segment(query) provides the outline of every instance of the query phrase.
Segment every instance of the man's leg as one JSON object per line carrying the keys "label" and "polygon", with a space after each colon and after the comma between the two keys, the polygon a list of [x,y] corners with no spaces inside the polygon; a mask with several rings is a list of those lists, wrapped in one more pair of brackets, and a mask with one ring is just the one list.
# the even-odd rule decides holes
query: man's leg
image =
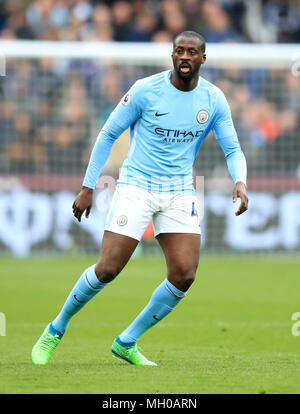
{"label": "man's leg", "polygon": [[119,335],[114,342],[113,347],[118,345],[122,348],[132,349],[135,345],[140,336],[170,313],[185,295],[194,280],[199,260],[200,248],[200,234],[165,233],[156,236],[165,254],[168,272],[167,277],[158,287],[154,292],[148,304],[127,329]]}
{"label": "man's leg", "polygon": [[54,329],[60,334],[64,334],[71,318],[75,314],[91,299],[119,274],[126,264],[136,248],[138,241],[132,238],[119,234],[106,231],[104,234],[100,257],[97,264],[93,265],[85,270],[74,287],[66,301],[61,311],[51,324]]}
{"label": "man's leg", "polygon": [[167,270],[167,280],[171,283],[178,289],[183,291],[187,291],[195,279],[196,271],[198,266],[200,254],[200,234],[161,233],[157,237],[166,258]]}
{"label": "man's leg", "polygon": [[106,231],[104,234],[100,258],[96,265],[92,265],[84,271],[70,293],[59,314],[46,328],[44,332],[34,347],[32,353],[32,359],[34,364],[46,364],[49,360],[54,350],[60,341],[67,328],[70,319],[89,301],[120,273],[132,255],[138,243],[138,240],[112,232]]}

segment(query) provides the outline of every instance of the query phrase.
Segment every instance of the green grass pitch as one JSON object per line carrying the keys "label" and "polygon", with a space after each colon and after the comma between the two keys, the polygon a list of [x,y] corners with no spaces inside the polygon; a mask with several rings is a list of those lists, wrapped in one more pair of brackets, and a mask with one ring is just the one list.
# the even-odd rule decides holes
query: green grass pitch
{"label": "green grass pitch", "polygon": [[300,310],[300,287],[299,260],[243,258],[201,258],[197,275],[197,279],[186,297],[173,312],[141,338],[139,342],[146,356],[157,363],[159,367],[146,367],[132,366],[111,357],[110,347],[113,339],[127,326],[146,304],[155,288],[165,276],[166,267],[162,258],[138,258],[131,260],[118,278],[74,317],[65,336],[47,366],[34,366],[31,362],[31,349],[47,323],[55,317],[70,290],[83,270],[96,261],[95,257],[19,260],[1,257],[0,288],[0,311],[6,315],[6,336],[0,336],[0,393],[83,393],[116,394],[213,393],[300,393],[300,336],[292,336],[292,314]]}

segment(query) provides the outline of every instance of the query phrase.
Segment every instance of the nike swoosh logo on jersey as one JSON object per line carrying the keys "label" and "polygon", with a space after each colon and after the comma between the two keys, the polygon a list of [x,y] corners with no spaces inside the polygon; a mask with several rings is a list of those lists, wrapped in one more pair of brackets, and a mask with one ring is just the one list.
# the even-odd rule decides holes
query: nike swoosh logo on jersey
{"label": "nike swoosh logo on jersey", "polygon": [[156,116],[158,117],[169,114],[170,113],[164,113],[158,114],[160,113],[156,112],[155,115]]}

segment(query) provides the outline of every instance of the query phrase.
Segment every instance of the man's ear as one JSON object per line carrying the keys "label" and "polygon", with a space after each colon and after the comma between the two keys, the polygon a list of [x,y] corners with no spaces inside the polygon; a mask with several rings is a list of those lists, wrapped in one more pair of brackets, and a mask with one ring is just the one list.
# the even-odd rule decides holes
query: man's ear
{"label": "man's ear", "polygon": [[206,56],[205,52],[202,56],[202,64],[204,64],[206,60]]}

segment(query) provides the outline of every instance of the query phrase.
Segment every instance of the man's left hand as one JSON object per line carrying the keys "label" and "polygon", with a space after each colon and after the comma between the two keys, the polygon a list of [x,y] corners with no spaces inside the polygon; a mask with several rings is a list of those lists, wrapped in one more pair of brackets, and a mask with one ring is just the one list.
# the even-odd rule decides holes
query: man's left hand
{"label": "man's left hand", "polygon": [[244,183],[240,181],[236,183],[236,184],[233,191],[233,203],[237,203],[236,202],[239,197],[241,200],[240,206],[239,207],[235,214],[237,216],[238,216],[245,212],[248,208],[248,199],[246,187]]}

